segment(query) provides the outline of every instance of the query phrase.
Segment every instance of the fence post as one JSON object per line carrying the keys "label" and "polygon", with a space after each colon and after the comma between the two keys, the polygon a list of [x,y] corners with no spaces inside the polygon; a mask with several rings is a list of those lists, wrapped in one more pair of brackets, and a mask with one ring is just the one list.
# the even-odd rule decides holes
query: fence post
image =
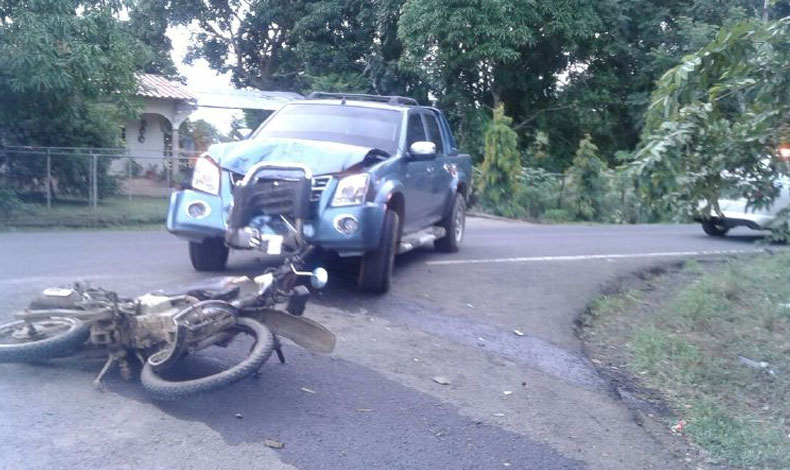
{"label": "fence post", "polygon": [[51,211],[51,204],[52,194],[51,187],[52,189],[51,180],[51,153],[50,148],[47,148],[46,157],[46,177],[45,181],[46,187],[46,193],[47,209]]}
{"label": "fence post", "polygon": [[98,205],[98,156],[93,153],[93,160],[92,164],[93,170],[93,195],[94,197],[93,204],[94,210]]}
{"label": "fence post", "polygon": [[97,225],[97,216],[98,196],[98,156],[92,152],[92,159],[93,181],[93,197],[94,195],[93,204],[93,222],[94,226]]}
{"label": "fence post", "polygon": [[131,201],[132,199],[132,191],[131,186],[132,182],[133,172],[132,158],[127,148],[126,152],[127,156],[128,169],[127,190],[128,200]]}
{"label": "fence post", "polygon": [[89,158],[87,163],[88,165],[88,203],[89,207],[92,207],[93,195],[93,182],[92,159],[92,154],[93,154],[92,150],[88,150],[88,154],[83,156]]}
{"label": "fence post", "polygon": [[563,174],[561,177],[561,187],[559,197],[557,203],[557,209],[562,209],[562,203],[564,198],[565,184],[565,178]]}

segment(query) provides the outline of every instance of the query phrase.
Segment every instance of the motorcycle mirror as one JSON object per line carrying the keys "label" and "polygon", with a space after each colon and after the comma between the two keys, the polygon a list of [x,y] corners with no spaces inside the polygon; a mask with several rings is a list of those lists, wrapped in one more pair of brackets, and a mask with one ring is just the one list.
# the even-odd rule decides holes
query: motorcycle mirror
{"label": "motorcycle mirror", "polygon": [[325,287],[328,281],[328,272],[324,268],[320,267],[313,270],[311,274],[311,284],[313,288],[317,289],[321,289]]}

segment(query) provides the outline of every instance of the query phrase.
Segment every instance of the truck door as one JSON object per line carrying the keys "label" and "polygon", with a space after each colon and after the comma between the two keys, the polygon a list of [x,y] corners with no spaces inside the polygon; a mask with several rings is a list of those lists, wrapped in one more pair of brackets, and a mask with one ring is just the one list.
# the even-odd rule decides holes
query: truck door
{"label": "truck door", "polygon": [[[405,220],[403,222],[404,234],[425,228],[429,224],[427,212],[432,202],[433,192],[433,178],[435,158],[415,158],[407,154],[406,159],[407,171],[406,169]],[[418,110],[414,110],[409,113],[407,128],[406,145],[407,153],[412,143],[428,140],[422,117],[422,113]]]}
{"label": "truck door", "polygon": [[435,144],[437,150],[433,165],[431,200],[430,205],[427,209],[427,216],[432,223],[438,222],[443,218],[448,202],[448,198],[451,193],[450,186],[453,178],[449,166],[448,155],[450,150],[445,148],[444,141],[440,127],[439,122],[435,113],[431,111],[427,111],[424,115],[429,140]]}

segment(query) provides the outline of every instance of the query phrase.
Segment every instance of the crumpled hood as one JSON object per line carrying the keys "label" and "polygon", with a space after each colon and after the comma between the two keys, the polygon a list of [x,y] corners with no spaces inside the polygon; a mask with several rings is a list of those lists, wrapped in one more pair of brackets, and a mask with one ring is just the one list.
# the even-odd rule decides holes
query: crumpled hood
{"label": "crumpled hood", "polygon": [[215,144],[209,147],[208,153],[221,167],[236,173],[243,174],[252,166],[263,161],[275,163],[298,163],[303,164],[310,168],[315,175],[339,173],[363,161],[368,153],[374,149],[331,142],[324,142],[295,139],[270,138],[257,140],[247,140],[229,143]]}

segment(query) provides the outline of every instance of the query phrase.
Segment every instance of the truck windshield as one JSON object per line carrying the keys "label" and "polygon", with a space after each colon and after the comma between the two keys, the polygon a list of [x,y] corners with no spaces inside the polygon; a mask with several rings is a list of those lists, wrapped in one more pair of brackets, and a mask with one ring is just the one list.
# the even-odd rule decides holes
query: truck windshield
{"label": "truck windshield", "polygon": [[267,121],[253,134],[252,139],[279,138],[292,138],[321,141],[326,141],[380,149],[392,154],[396,153],[401,117],[401,113],[395,110],[379,109],[346,105],[294,104],[286,106]]}

